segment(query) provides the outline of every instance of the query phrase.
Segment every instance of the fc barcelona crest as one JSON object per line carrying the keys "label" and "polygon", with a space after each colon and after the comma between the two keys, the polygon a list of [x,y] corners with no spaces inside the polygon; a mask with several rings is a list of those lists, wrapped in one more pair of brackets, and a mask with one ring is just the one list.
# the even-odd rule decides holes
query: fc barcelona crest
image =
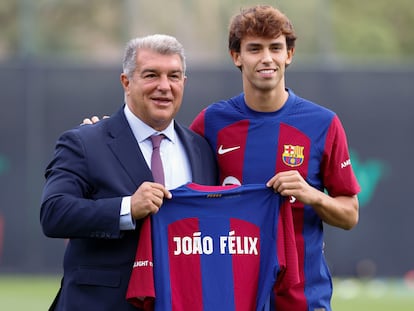
{"label": "fc barcelona crest", "polygon": [[295,167],[299,166],[303,163],[304,159],[304,155],[303,153],[304,147],[302,146],[284,145],[284,151],[282,155],[283,163],[291,167]]}

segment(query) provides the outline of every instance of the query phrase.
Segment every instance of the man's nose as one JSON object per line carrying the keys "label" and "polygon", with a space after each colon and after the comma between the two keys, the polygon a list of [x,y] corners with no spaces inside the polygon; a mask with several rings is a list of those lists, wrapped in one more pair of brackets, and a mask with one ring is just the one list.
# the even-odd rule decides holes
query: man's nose
{"label": "man's nose", "polygon": [[269,49],[264,49],[263,52],[262,58],[262,62],[271,62],[273,60],[272,55]]}
{"label": "man's nose", "polygon": [[170,88],[170,82],[168,78],[169,77],[165,75],[161,75],[159,79],[158,89],[163,90],[169,90]]}

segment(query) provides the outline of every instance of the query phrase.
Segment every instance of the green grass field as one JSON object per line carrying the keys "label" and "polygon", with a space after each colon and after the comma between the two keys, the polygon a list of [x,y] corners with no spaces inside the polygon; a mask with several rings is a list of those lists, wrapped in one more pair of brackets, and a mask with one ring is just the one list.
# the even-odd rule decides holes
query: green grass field
{"label": "green grass field", "polygon": [[[334,296],[332,304],[333,311],[410,311],[414,311],[414,288],[408,286],[401,280],[385,280],[359,281],[351,279],[336,279],[334,283]],[[59,277],[23,276],[6,276],[0,275],[0,311],[18,311],[22,310],[39,311],[43,311],[47,310],[57,291],[60,281]]]}
{"label": "green grass field", "polygon": [[353,279],[348,279],[344,280],[336,279],[334,282],[334,294],[332,302],[332,307],[333,311],[400,311],[414,311],[414,288],[411,283],[410,287],[402,280],[391,279],[387,280],[378,279],[367,281],[360,281]]}

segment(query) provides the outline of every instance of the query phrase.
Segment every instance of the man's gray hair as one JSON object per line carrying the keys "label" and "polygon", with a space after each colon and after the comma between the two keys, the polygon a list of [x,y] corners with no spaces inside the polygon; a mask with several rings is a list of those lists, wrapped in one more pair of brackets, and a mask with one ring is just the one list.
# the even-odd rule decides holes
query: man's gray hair
{"label": "man's gray hair", "polygon": [[155,34],[153,35],[149,35],[144,37],[140,37],[132,39],[127,43],[123,60],[123,73],[127,75],[128,78],[131,78],[136,68],[136,61],[137,53],[139,49],[149,49],[164,55],[173,55],[178,54],[182,62],[183,68],[183,72],[185,75],[186,67],[184,49],[181,43],[174,37],[168,35],[160,34]]}

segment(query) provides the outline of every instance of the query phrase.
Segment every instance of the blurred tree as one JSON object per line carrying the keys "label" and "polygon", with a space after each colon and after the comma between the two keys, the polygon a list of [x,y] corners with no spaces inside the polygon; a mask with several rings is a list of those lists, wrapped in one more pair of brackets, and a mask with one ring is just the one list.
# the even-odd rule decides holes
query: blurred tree
{"label": "blurred tree", "polygon": [[414,32],[412,31],[414,26],[414,12],[412,0],[376,0],[375,3],[371,2],[363,2],[356,0],[338,0],[333,2],[333,14],[335,22],[335,39],[337,47],[337,52],[343,55],[353,56],[380,57],[378,56],[396,57],[413,57],[414,53]]}
{"label": "blurred tree", "polygon": [[14,50],[15,53],[18,49],[17,19],[18,21],[17,14],[18,10],[17,1],[2,1],[0,4],[0,59],[5,57]]}
{"label": "blurred tree", "polygon": [[[10,0],[0,2],[0,59],[19,57],[87,59],[104,62],[119,61],[121,51],[120,47],[131,37],[152,33],[166,33],[176,36],[185,46],[191,62],[203,64],[227,62],[227,30],[229,19],[243,7],[258,3],[252,0],[211,0],[207,1],[185,0],[164,1],[114,0]],[[368,57],[393,58],[414,58],[414,11],[412,7],[412,0],[379,0],[373,1],[347,0],[315,0],[299,1],[280,0],[275,4],[289,16],[295,26],[299,37],[297,52],[306,56],[329,56],[335,59]],[[264,1],[260,3],[275,5],[274,1]]]}
{"label": "blurred tree", "polygon": [[41,34],[38,38],[39,52],[48,56],[53,55],[80,57],[85,56],[96,60],[105,58],[119,52],[119,47],[122,43],[122,35],[121,22],[123,18],[122,13],[121,6],[116,5],[117,1],[103,0],[92,0],[86,1],[80,0],[62,1],[42,0],[37,2],[36,10],[37,24],[38,24],[37,31]]}

